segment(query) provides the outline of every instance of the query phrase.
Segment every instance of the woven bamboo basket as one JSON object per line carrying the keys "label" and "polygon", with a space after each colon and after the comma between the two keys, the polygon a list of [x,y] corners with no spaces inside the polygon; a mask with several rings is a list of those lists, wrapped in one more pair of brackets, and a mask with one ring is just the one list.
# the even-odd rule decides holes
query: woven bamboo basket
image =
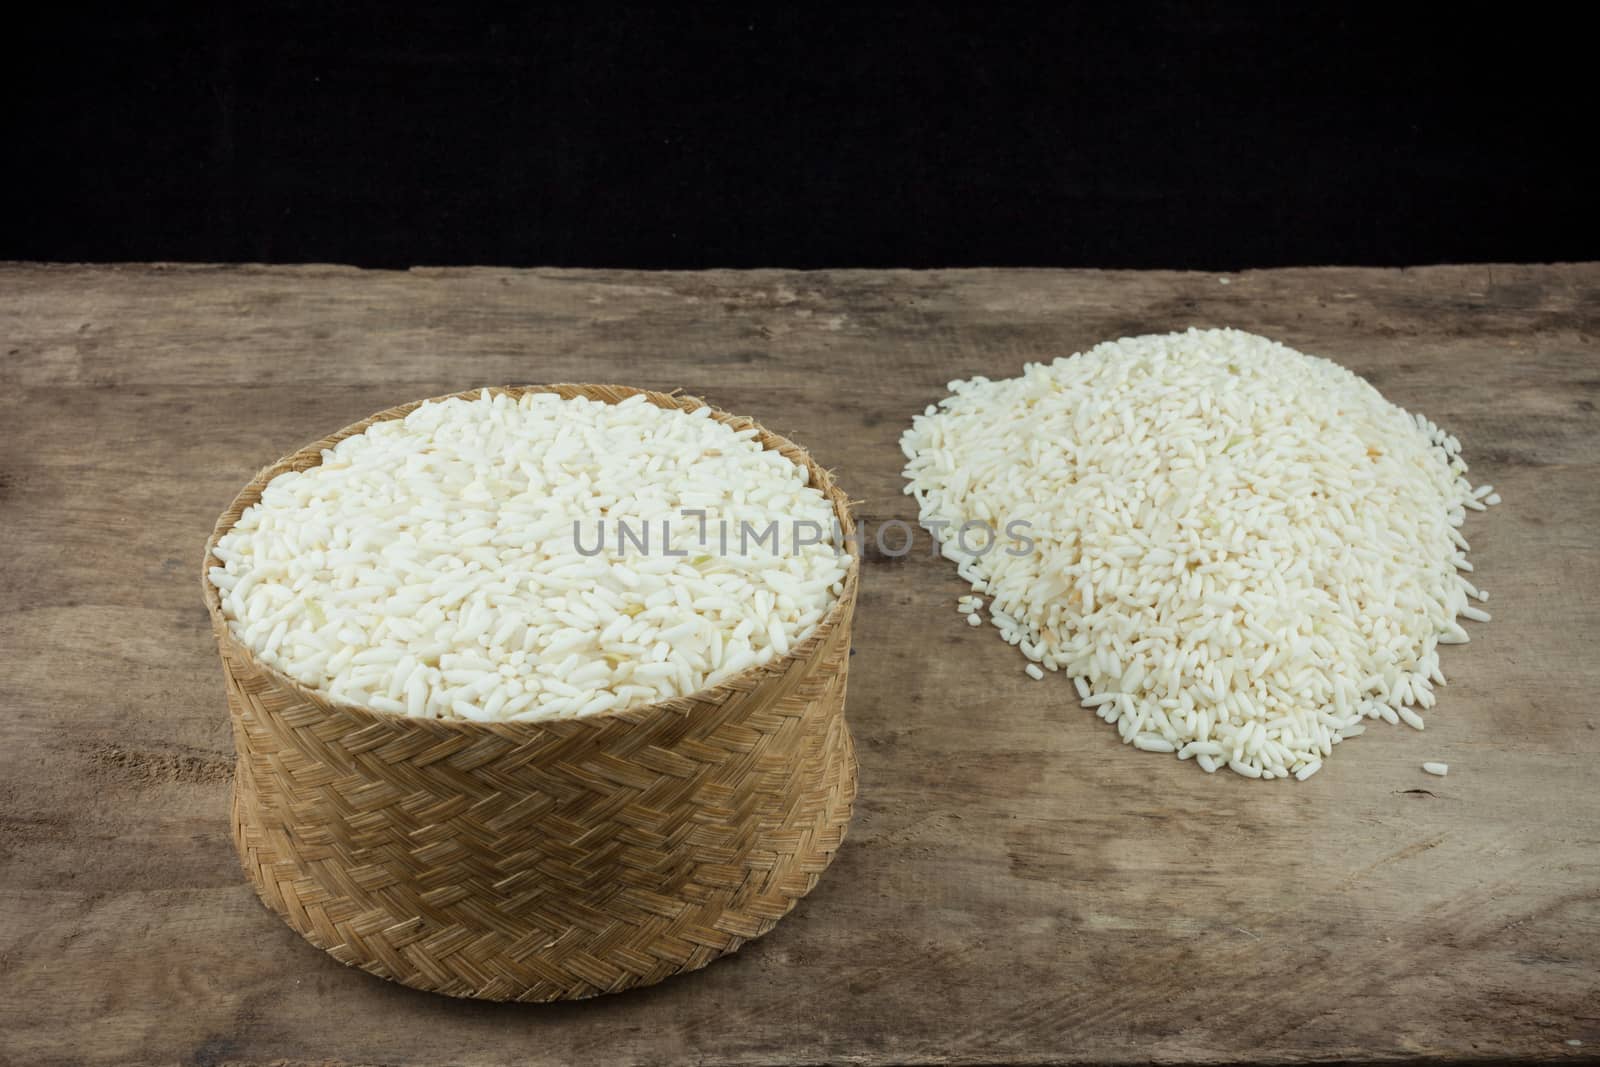
{"label": "woven bamboo basket", "polygon": [[[414,719],[337,703],[261,663],[231,635],[204,570],[201,581],[222,659],[237,755],[232,797],[232,833],[243,867],[264,902],[305,938],[344,963],[415,988],[491,1000],[551,1001],[620,991],[701,967],[771,929],[816,883],[844,839],[856,788],[855,748],[844,718],[851,621],[860,572],[853,559],[840,597],[813,634],[783,657],[683,698],[586,718],[540,723],[487,723]],[[223,513],[207,545],[205,567],[217,565],[211,549],[276,474],[317,465],[322,450],[380,420],[404,417],[417,403],[386,410],[295,452],[260,472]],[[759,440],[802,466],[833,505],[846,534],[854,531],[846,497],[802,448],[757,426]],[[643,391],[610,385],[550,385],[490,391],[554,393],[614,402]],[[656,406],[691,410],[704,405],[695,398],[645,392]],[[740,430],[754,422],[716,411],[712,416]]]}

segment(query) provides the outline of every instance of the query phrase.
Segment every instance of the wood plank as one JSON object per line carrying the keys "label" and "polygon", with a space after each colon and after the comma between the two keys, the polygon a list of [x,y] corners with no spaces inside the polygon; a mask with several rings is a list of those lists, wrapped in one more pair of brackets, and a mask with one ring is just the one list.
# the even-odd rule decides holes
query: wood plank
{"label": "wood plank", "polygon": [[[1600,624],[1600,265],[1283,270],[1230,275],[1069,271],[630,273],[477,269],[365,272],[333,267],[0,267],[0,591],[0,706],[10,727],[0,774],[0,1061],[24,1063],[217,1062],[1172,1062],[1585,1057],[1600,1046],[1600,792],[1594,788]],[[647,990],[575,1005],[528,1007],[450,1002],[344,969],[294,935],[255,900],[229,850],[224,807],[232,756],[219,670],[198,591],[198,554],[215,516],[255,469],[304,442],[392,403],[481,384],[586,379],[690,390],[808,444],[876,522],[916,517],[901,489],[898,434],[952,377],[996,375],[1112,337],[1194,325],[1239,325],[1344,363],[1461,436],[1476,478],[1496,484],[1507,506],[1468,519],[1474,560],[1496,618],[1443,661],[1450,680],[1425,733],[1375,726],[1305,784],[1250,782],[1124,748],[1056,679],[1029,681],[1014,650],[957,616],[954,569],[926,553],[868,560],[856,629],[849,716],[860,746],[862,797],[852,836],[818,890],[769,936],[703,971]],[[1426,759],[1449,762],[1448,779],[1423,776]]]}

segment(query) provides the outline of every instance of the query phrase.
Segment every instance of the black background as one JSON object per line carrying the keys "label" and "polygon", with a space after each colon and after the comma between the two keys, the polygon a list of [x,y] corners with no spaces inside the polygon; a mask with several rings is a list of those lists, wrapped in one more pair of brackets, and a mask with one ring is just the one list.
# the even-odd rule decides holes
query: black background
{"label": "black background", "polygon": [[442,8],[212,7],[200,18],[170,13],[59,14],[56,25],[14,28],[0,259],[153,260],[672,267],[1001,265],[1226,268],[1296,264],[1600,259],[1593,195],[1594,95],[1580,27],[1540,9],[1382,8],[1157,5],[1064,7],[1047,13],[923,6],[778,13],[524,7],[493,14]]}

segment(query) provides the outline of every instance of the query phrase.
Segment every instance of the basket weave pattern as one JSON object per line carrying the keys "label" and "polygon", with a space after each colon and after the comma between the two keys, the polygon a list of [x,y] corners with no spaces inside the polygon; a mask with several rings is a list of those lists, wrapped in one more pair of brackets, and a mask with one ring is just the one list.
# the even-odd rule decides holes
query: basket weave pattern
{"label": "basket weave pattern", "polygon": [[[643,985],[701,966],[766,932],[813,887],[839,847],[850,819],[856,782],[853,744],[843,716],[858,563],[852,563],[842,595],[812,635],[783,657],[690,696],[587,718],[538,723],[480,723],[406,718],[334,702],[261,663],[230,634],[210,582],[203,582],[221,654],[238,757],[232,803],[234,840],[246,872],[264,901],[306,938],[345,963],[412,986],[458,996],[531,1001],[584,997]],[[234,522],[278,472],[315,466],[322,449],[380,419],[404,416],[415,404],[381,413],[262,470],[221,518],[206,551]],[[830,497],[847,533],[853,530],[844,496],[801,449],[763,430],[759,438],[809,470],[812,484]],[[615,402],[638,391],[614,386],[552,386],[506,392],[550,391]],[[649,393],[657,406],[696,408],[696,399]],[[751,422],[716,412],[716,418],[741,429]]]}

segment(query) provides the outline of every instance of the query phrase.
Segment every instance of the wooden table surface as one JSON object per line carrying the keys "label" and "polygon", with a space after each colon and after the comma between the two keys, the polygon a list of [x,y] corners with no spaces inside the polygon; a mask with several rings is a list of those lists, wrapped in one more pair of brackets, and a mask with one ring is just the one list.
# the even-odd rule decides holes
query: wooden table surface
{"label": "wooden table surface", "polygon": [[[1600,1048],[1600,655],[1600,266],[1286,270],[1232,275],[1063,271],[627,273],[481,269],[367,273],[344,268],[58,267],[0,266],[0,664],[0,1062],[43,1063],[1161,1062],[1591,1058]],[[863,576],[848,712],[860,748],[861,798],[850,837],[816,892],[768,936],[703,971],[647,990],[562,1006],[461,1003],[391,985],[333,962],[266,911],[242,878],[224,823],[232,757],[220,669],[199,595],[198,556],[216,515],[258,467],[307,441],[393,403],[480,384],[580,380],[687,389],[809,445],[875,522],[916,517],[900,486],[899,432],[955,376],[1001,376],[1107,338],[1194,325],[1236,325],[1340,361],[1460,436],[1476,479],[1495,483],[1506,505],[1469,518],[1467,533],[1494,620],[1443,657],[1450,680],[1423,733],[1377,724],[1305,783],[1249,781],[1123,747],[1056,676],[1036,684],[991,628],[970,629],[953,607],[964,588],[944,560],[870,558]],[[1423,760],[1448,761],[1447,779],[1423,775]]]}

